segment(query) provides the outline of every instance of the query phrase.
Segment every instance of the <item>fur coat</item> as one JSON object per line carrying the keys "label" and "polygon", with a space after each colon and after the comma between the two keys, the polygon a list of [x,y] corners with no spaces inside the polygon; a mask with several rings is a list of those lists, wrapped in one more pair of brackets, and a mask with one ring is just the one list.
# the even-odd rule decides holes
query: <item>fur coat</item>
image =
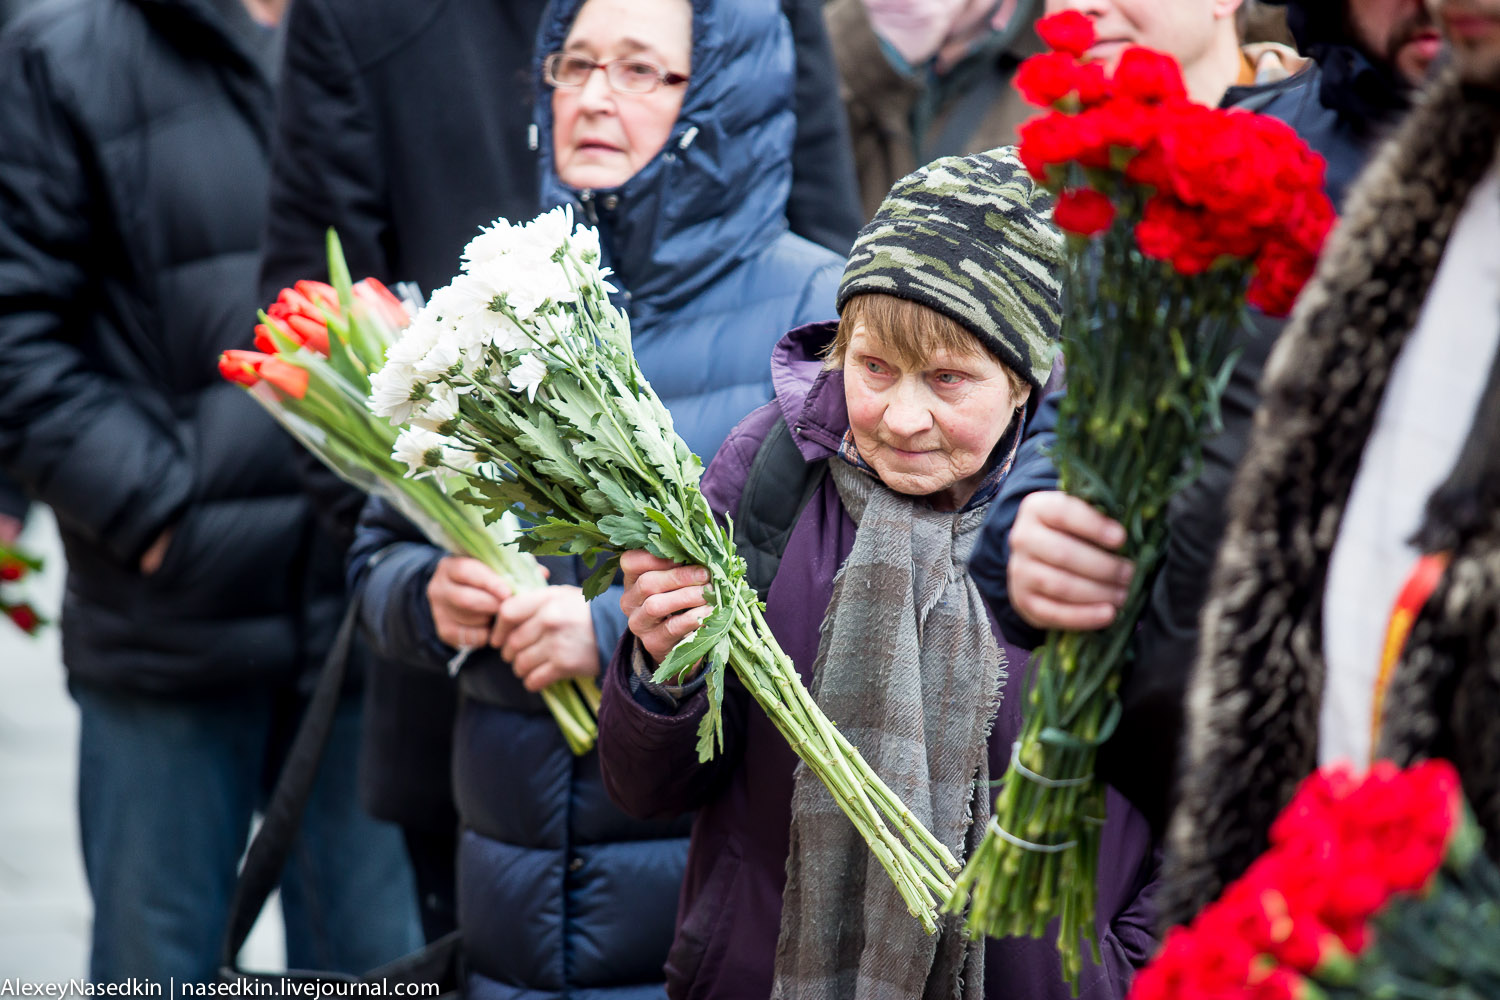
{"label": "fur coat", "polygon": [[[1266,849],[1270,823],[1317,761],[1319,712],[1324,684],[1323,597],[1331,551],[1394,361],[1417,322],[1451,231],[1475,185],[1496,158],[1500,109],[1493,95],[1472,95],[1450,76],[1439,81],[1358,182],[1316,274],[1268,365],[1251,445],[1229,498],[1230,520],[1202,621],[1202,643],[1189,692],[1184,784],[1169,832],[1167,882],[1160,898],[1162,926],[1186,922]],[[1500,611],[1500,381],[1494,371],[1454,472],[1429,500],[1418,544],[1426,551],[1452,550],[1451,566],[1414,625],[1387,697],[1387,712],[1377,753],[1403,764],[1434,755],[1454,760],[1493,851],[1500,845]],[[1500,289],[1474,307],[1500,309]]]}

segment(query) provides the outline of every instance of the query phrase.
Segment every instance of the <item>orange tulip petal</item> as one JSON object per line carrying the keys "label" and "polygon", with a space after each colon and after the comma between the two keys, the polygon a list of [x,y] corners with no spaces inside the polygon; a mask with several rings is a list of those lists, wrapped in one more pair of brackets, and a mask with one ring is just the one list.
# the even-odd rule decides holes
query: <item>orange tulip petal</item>
{"label": "orange tulip petal", "polygon": [[325,323],[319,322],[298,314],[288,316],[286,322],[303,345],[325,356],[328,356],[329,346],[328,331]]}
{"label": "orange tulip petal", "polygon": [[274,357],[263,362],[260,367],[260,377],[291,398],[301,399],[305,397],[309,383],[309,374],[306,369]]}
{"label": "orange tulip petal", "polygon": [[311,301],[320,304],[333,311],[339,311],[339,302],[337,293],[332,286],[324,282],[312,280],[301,280],[295,283],[295,289]]}

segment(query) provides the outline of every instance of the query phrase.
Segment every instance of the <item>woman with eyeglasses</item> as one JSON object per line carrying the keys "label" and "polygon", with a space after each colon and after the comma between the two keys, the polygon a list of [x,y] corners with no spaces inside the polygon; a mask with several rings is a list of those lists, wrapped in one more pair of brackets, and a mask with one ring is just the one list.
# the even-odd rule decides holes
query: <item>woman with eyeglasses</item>
{"label": "woman with eyeglasses", "polygon": [[[792,36],[778,0],[556,0],[542,20],[536,51],[536,130],[543,209],[569,203],[578,219],[598,226],[620,305],[630,314],[636,355],[688,443],[707,463],[737,421],[772,397],[770,354],[781,335],[799,324],[833,318],[842,258],[789,232],[785,218],[791,174],[794,72]],[[625,629],[618,588],[586,603],[576,561],[549,558],[552,587],[513,598],[485,566],[420,543],[382,504],[367,506],[350,560],[366,622],[380,622],[380,645],[428,661],[472,648],[457,677],[461,693],[454,745],[454,792],[463,826],[458,856],[458,906],[471,994],[492,1000],[660,998],[687,850],[688,817],[651,822],[628,818],[606,798],[596,753],[572,757],[535,691],[566,676],[599,676]]]}

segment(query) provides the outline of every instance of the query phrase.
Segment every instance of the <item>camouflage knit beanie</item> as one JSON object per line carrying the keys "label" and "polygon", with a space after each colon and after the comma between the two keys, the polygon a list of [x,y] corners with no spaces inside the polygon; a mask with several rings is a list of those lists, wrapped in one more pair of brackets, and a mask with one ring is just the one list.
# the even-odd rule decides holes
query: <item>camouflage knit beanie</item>
{"label": "camouflage knit beanie", "polygon": [[943,313],[973,333],[994,355],[1034,387],[1040,388],[1050,375],[1060,324],[1063,238],[1051,221],[1052,196],[1034,182],[1009,147],[969,156],[941,158],[897,181],[870,223],[860,231],[847,264],[837,298],[839,312],[851,297],[865,293],[881,293],[911,300]]}

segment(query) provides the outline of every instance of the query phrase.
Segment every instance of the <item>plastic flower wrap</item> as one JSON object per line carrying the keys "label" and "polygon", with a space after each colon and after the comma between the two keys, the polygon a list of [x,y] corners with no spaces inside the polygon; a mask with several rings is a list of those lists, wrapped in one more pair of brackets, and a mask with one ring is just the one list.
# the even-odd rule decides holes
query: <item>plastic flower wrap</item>
{"label": "plastic flower wrap", "polygon": [[935,904],[950,888],[957,861],[912,815],[819,709],[765,623],[763,606],[745,580],[746,566],[698,490],[703,465],[674,431],[671,417],[634,362],[628,319],[611,304],[595,231],[580,226],[575,232],[570,212],[559,209],[520,227],[500,221],[472,241],[464,253],[463,273],[436,293],[390,352],[390,363],[372,379],[374,409],[394,422],[433,430],[422,458],[429,466],[463,474],[471,485],[464,496],[495,518],[518,506],[529,520],[524,543],[535,552],[578,555],[598,561],[583,590],[593,599],[614,581],[621,551],[644,548],[664,558],[706,566],[712,577],[709,618],[670,653],[656,675],[662,681],[681,676],[702,660],[709,708],[700,727],[698,752],[705,761],[721,749],[724,670],[731,667],[794,750],[827,787],[889,873],[910,909],[930,931],[936,931]]}
{"label": "plastic flower wrap", "polygon": [[1246,301],[1272,315],[1284,314],[1309,276],[1335,213],[1323,190],[1323,163],[1284,123],[1253,113],[1210,109],[1188,101],[1178,67],[1171,58],[1139,47],[1124,51],[1112,76],[1099,63],[1079,61],[1094,41],[1091,21],[1074,11],[1041,20],[1037,29],[1055,50],[1023,62],[1016,84],[1032,100],[1054,110],[1022,127],[1019,156],[1033,176],[1058,193],[1053,219],[1069,236],[1062,343],[1067,382],[1052,454],[1062,489],[1093,504],[1126,528],[1123,555],[1137,567],[1123,606],[1112,626],[1092,633],[1051,631],[1037,653],[1022,726],[987,832],[959,879],[949,908],[967,908],[973,934],[1045,936],[1055,917],[1064,975],[1077,987],[1084,941],[1096,954],[1094,913],[1098,853],[1105,812],[1103,784],[1094,775],[1095,754],[1120,717],[1117,690],[1140,612],[1166,541],[1165,511],[1172,496],[1198,476],[1203,440],[1219,428],[1219,396],[1232,368],[1235,337],[1246,321]]}
{"label": "plastic flower wrap", "polygon": [[[384,366],[403,363],[386,355],[412,317],[405,304],[372,277],[352,284],[337,238],[330,229],[328,241],[330,284],[300,280],[263,311],[254,337],[258,351],[225,351],[219,363],[223,376],[244,386],[286,430],[331,470],[362,491],[390,501],[438,547],[480,560],[504,578],[514,592],[545,587],[545,579],[534,559],[513,546],[518,527],[513,517],[487,526],[474,510],[450,494],[454,474],[445,466],[465,462],[467,453],[446,449],[432,427],[416,426],[399,433],[369,410],[372,380]],[[592,749],[597,731],[598,687],[592,680],[570,680],[551,685],[540,693],[571,749],[580,754]],[[430,461],[439,455],[447,465]]]}
{"label": "plastic flower wrap", "polygon": [[1362,777],[1345,768],[1325,769],[1308,778],[1272,827],[1270,849],[1188,926],[1170,929],[1158,956],[1137,977],[1127,1000],[1279,1000],[1382,997],[1463,1000],[1500,996],[1500,874],[1481,850],[1482,835],[1464,805],[1456,771],[1445,761],[1428,761],[1405,770],[1383,761]]}

